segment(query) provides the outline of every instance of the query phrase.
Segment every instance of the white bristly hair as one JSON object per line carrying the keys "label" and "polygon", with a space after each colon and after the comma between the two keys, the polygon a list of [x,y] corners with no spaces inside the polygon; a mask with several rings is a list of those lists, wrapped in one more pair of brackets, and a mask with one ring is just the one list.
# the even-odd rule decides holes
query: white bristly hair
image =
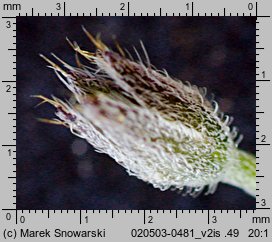
{"label": "white bristly hair", "polygon": [[162,190],[171,189],[181,190],[185,194],[196,196],[207,187],[206,194],[213,193],[216,189],[218,182],[223,181],[241,188],[253,195],[255,194],[254,176],[255,172],[255,158],[251,155],[236,148],[241,141],[242,136],[238,136],[236,128],[230,128],[231,117],[223,115],[219,110],[218,104],[213,100],[209,100],[206,96],[206,88],[199,88],[186,82],[178,81],[170,77],[166,70],[160,71],[152,66],[143,43],[141,43],[147,65],[142,60],[137,50],[135,49],[138,61],[125,57],[125,53],[118,44],[119,53],[112,51],[101,41],[99,37],[95,38],[83,29],[98,50],[94,53],[79,49],[78,44],[69,42],[76,52],[90,61],[91,67],[82,64],[77,56],[77,68],[70,65],[53,55],[61,63],[62,68],[42,55],[42,57],[48,62],[64,85],[72,92],[74,101],[70,103],[64,102],[57,98],[49,99],[42,96],[37,96],[57,107],[56,114],[59,120],[53,120],[47,122],[62,124],[69,127],[72,133],[86,140],[99,152],[107,154],[126,169],[128,173]]}

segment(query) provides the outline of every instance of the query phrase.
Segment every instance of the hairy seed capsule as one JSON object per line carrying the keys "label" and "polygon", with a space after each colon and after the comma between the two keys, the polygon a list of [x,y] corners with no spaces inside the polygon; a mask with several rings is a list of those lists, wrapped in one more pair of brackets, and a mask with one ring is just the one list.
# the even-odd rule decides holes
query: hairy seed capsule
{"label": "hairy seed capsule", "polygon": [[[143,49],[147,59],[146,64],[142,61],[137,51],[138,61],[126,57],[124,51],[117,44],[118,53],[107,47],[99,38],[95,38],[84,29],[87,35],[97,48],[97,52],[93,53],[81,49],[76,43],[69,42],[76,52],[87,59],[92,66],[83,65],[77,57],[77,67],[72,66],[55,57],[61,63],[62,67],[42,56],[55,71],[59,78],[71,92],[73,99],[70,103],[64,102],[57,98],[48,99],[42,96],[39,97],[55,106],[58,119],[47,122],[62,124],[70,128],[71,132],[80,137],[87,140],[98,152],[106,153],[127,170],[129,174],[150,183],[155,187],[164,190],[171,188],[183,190],[185,194],[197,195],[207,186],[207,193],[214,192],[219,181],[224,181],[243,188],[249,193],[254,194],[255,184],[255,157],[238,150],[237,131],[229,128],[229,117],[222,118],[215,101],[205,98],[206,90],[171,78],[167,73],[155,69],[150,63],[143,46]],[[244,166],[249,172],[244,174],[241,164],[241,156]]]}

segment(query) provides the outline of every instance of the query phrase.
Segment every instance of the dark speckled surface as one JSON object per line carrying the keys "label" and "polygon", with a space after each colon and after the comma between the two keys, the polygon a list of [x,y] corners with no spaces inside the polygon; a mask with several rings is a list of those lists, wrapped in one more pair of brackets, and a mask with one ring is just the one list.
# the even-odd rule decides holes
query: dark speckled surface
{"label": "dark speckled surface", "polygon": [[207,87],[209,93],[214,93],[223,111],[235,118],[234,123],[245,137],[241,145],[242,149],[255,153],[255,19],[250,17],[111,17],[18,17],[17,22],[17,173],[17,209],[24,209],[255,209],[255,199],[228,185],[220,184],[215,194],[207,196],[202,195],[197,198],[185,197],[173,191],[162,192],[128,174],[107,155],[96,153],[91,146],[73,135],[66,128],[37,122],[36,117],[53,118],[54,109],[47,104],[34,108],[39,101],[29,96],[36,94],[48,96],[68,97],[69,93],[50,69],[46,68],[46,64],[37,54],[42,53],[48,55],[53,52],[70,63],[74,63],[74,54],[64,38],[77,41],[81,46],[90,50],[94,48],[82,31],[81,24],[94,34],[100,32],[104,41],[112,45],[112,36],[116,36],[120,43],[131,51],[133,44],[140,49],[139,39],[143,41],[153,64],[160,69],[166,68],[170,75],[197,85]]}

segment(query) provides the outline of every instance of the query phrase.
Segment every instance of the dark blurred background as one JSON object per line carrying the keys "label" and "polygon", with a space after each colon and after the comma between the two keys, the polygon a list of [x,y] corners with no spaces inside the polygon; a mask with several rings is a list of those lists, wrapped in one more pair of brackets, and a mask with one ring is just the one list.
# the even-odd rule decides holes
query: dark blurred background
{"label": "dark blurred background", "polygon": [[133,44],[140,50],[139,40],[143,41],[153,64],[159,69],[165,68],[170,75],[197,85],[207,87],[209,94],[214,93],[222,111],[234,117],[234,124],[245,135],[240,147],[255,154],[255,17],[250,17],[17,17],[17,209],[24,209],[255,209],[255,199],[238,189],[221,183],[214,195],[201,195],[197,198],[185,197],[174,191],[161,191],[142,181],[128,175],[125,170],[107,155],[94,152],[93,148],[83,140],[74,136],[64,127],[37,122],[37,117],[54,118],[54,108],[47,104],[35,108],[39,100],[29,97],[35,94],[41,94],[49,97],[52,93],[58,97],[69,97],[69,93],[52,71],[46,67],[46,63],[39,57],[39,52],[49,56],[51,51],[69,63],[75,64],[74,53],[64,38],[77,41],[82,48],[94,51],[94,47],[89,41],[81,29],[82,24],[93,34],[101,33],[103,41],[113,46],[112,38],[116,37],[122,46],[133,52]]}

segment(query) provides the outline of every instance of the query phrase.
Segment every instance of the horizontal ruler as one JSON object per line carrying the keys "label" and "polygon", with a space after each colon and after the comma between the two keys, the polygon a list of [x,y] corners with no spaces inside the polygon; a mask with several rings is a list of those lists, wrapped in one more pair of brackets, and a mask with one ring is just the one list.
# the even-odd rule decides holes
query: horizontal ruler
{"label": "horizontal ruler", "polygon": [[231,238],[241,239],[250,238],[262,238],[262,241],[269,241],[272,233],[270,223],[271,218],[265,211],[256,213],[254,210],[250,211],[241,211],[187,210],[120,210],[37,210],[17,210],[11,211],[2,211],[1,224],[5,224],[5,236],[10,238],[25,239],[29,238],[32,231],[40,231],[36,237],[41,239],[44,235],[45,231],[50,234],[50,238],[84,237],[86,231],[93,231],[93,237],[107,238],[113,240],[117,239],[121,241],[125,241],[134,238],[150,238],[154,237],[158,238],[179,239],[200,239],[207,241],[213,238],[221,238],[227,241]]}
{"label": "horizontal ruler", "polygon": [[27,2],[10,3],[2,4],[2,13],[5,18],[20,16],[257,16],[260,18],[269,18],[270,14],[260,14],[264,11],[260,11],[258,2],[252,1],[240,1],[240,4],[234,4],[230,1],[224,3],[224,7],[222,7],[222,2],[214,2],[210,1],[211,5],[210,7],[209,1],[202,2],[198,1],[195,2],[191,1],[176,1],[173,5],[165,1],[157,2],[155,7],[152,3],[149,4],[145,1],[141,0],[137,1],[111,1],[105,5],[102,1],[92,1],[91,6],[88,2],[81,0],[76,2],[64,1],[51,1],[36,3],[31,1]]}

